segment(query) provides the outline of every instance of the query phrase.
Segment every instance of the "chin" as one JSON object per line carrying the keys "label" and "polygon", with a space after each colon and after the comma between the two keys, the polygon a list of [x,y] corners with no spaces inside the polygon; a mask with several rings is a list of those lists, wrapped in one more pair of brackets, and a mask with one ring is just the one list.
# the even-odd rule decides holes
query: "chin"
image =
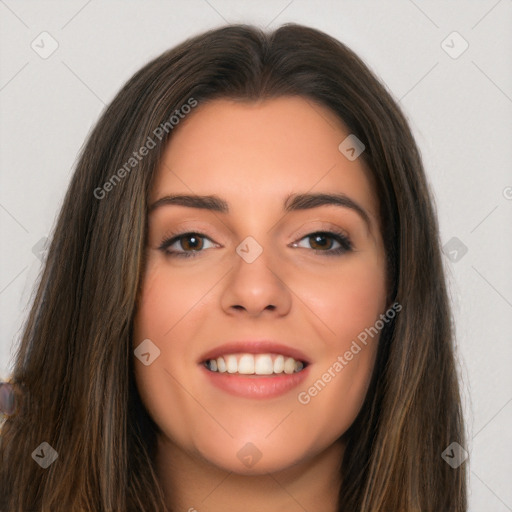
{"label": "chin", "polygon": [[219,443],[202,447],[199,452],[201,457],[211,464],[226,471],[241,475],[263,475],[283,471],[309,458],[312,454],[305,452],[298,452],[296,443],[289,440],[285,444],[282,439],[277,439],[272,442],[256,436],[251,440],[231,439],[223,445]]}

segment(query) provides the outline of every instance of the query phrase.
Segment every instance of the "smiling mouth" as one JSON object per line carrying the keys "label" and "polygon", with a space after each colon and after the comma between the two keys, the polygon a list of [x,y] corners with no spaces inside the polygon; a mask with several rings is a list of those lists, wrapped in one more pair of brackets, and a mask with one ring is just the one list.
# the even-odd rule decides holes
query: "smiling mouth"
{"label": "smiling mouth", "polygon": [[289,375],[301,372],[307,365],[307,363],[282,354],[272,353],[255,354],[247,353],[240,353],[238,354],[228,354],[212,359],[205,360],[202,364],[210,371],[216,373],[234,374],[240,376],[267,376],[285,374]]}

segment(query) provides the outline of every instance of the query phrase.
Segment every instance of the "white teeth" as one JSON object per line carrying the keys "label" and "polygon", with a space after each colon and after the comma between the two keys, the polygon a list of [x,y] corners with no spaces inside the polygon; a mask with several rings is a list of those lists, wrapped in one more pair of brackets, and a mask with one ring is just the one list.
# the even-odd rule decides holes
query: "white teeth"
{"label": "white teeth", "polygon": [[[226,369],[226,364],[224,358],[220,357],[216,360],[216,365],[218,369],[219,372],[222,373],[226,372],[227,368]],[[213,371],[216,371],[211,367],[211,363],[210,365],[210,369]],[[213,360],[210,360],[210,364],[211,362]]]}
{"label": "white teeth", "polygon": [[232,355],[230,355],[225,358],[226,362],[227,372],[230,373],[236,373],[238,369],[238,365],[236,356]]}
{"label": "white teeth", "polygon": [[259,375],[269,375],[273,373],[273,364],[271,356],[267,354],[259,354],[254,357],[255,365],[255,373]]}
{"label": "white teeth", "polygon": [[278,374],[283,372],[284,370],[284,356],[280,355],[278,355],[274,361],[273,368],[274,373]]}
{"label": "white teeth", "polygon": [[290,374],[294,373],[295,369],[295,360],[292,358],[287,358],[284,363],[284,371],[286,374]]}
{"label": "white teeth", "polygon": [[304,363],[291,357],[286,357],[280,354],[230,354],[206,361],[206,366],[210,371],[215,372],[223,373],[227,372],[231,374],[237,373],[243,375],[268,375],[285,373],[286,374],[291,374],[299,372],[305,367]]}
{"label": "white teeth", "polygon": [[255,358],[250,355],[243,355],[240,359],[238,363],[238,373],[243,374],[254,374],[255,372]]}

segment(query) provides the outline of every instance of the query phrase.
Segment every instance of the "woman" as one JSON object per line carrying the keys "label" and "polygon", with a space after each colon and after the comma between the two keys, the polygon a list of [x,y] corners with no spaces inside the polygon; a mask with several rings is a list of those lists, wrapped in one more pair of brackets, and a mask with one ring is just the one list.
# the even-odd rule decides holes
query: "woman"
{"label": "woman", "polygon": [[466,511],[465,468],[449,466],[440,455],[453,441],[465,445],[452,342],[452,329],[434,210],[420,156],[404,116],[387,91],[354,53],[331,37],[308,27],[288,24],[269,34],[249,26],[227,26],[192,38],[149,63],[126,84],[101,117],[84,148],[61,211],[37,293],[16,360],[11,382],[18,391],[16,412],[7,417],[2,429],[0,487],[3,510],[138,510],[179,510]]}

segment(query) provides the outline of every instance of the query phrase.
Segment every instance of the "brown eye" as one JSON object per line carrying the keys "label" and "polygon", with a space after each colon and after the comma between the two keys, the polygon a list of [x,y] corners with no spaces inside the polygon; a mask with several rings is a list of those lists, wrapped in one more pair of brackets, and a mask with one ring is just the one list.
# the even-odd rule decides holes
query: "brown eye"
{"label": "brown eye", "polygon": [[[202,234],[194,232],[189,232],[180,234],[168,239],[164,240],[159,247],[166,255],[170,256],[187,257],[191,256],[193,257],[205,251],[203,250],[216,246],[209,238]],[[210,245],[205,246],[205,242]]]}
{"label": "brown eye", "polygon": [[331,249],[333,244],[333,239],[331,236],[324,234],[320,233],[318,234],[314,234],[309,236],[310,244],[313,249],[318,250]]}
{"label": "brown eye", "polygon": [[202,249],[204,243],[202,238],[196,234],[188,234],[180,238],[181,242],[180,241],[181,247],[185,250],[194,250],[196,251]]}
{"label": "brown eye", "polygon": [[[325,255],[339,255],[352,250],[353,248],[351,241],[345,234],[336,232],[315,232],[304,237],[298,242],[292,245],[295,247],[309,248],[320,253],[325,253]],[[305,240],[309,246],[299,245]]]}

